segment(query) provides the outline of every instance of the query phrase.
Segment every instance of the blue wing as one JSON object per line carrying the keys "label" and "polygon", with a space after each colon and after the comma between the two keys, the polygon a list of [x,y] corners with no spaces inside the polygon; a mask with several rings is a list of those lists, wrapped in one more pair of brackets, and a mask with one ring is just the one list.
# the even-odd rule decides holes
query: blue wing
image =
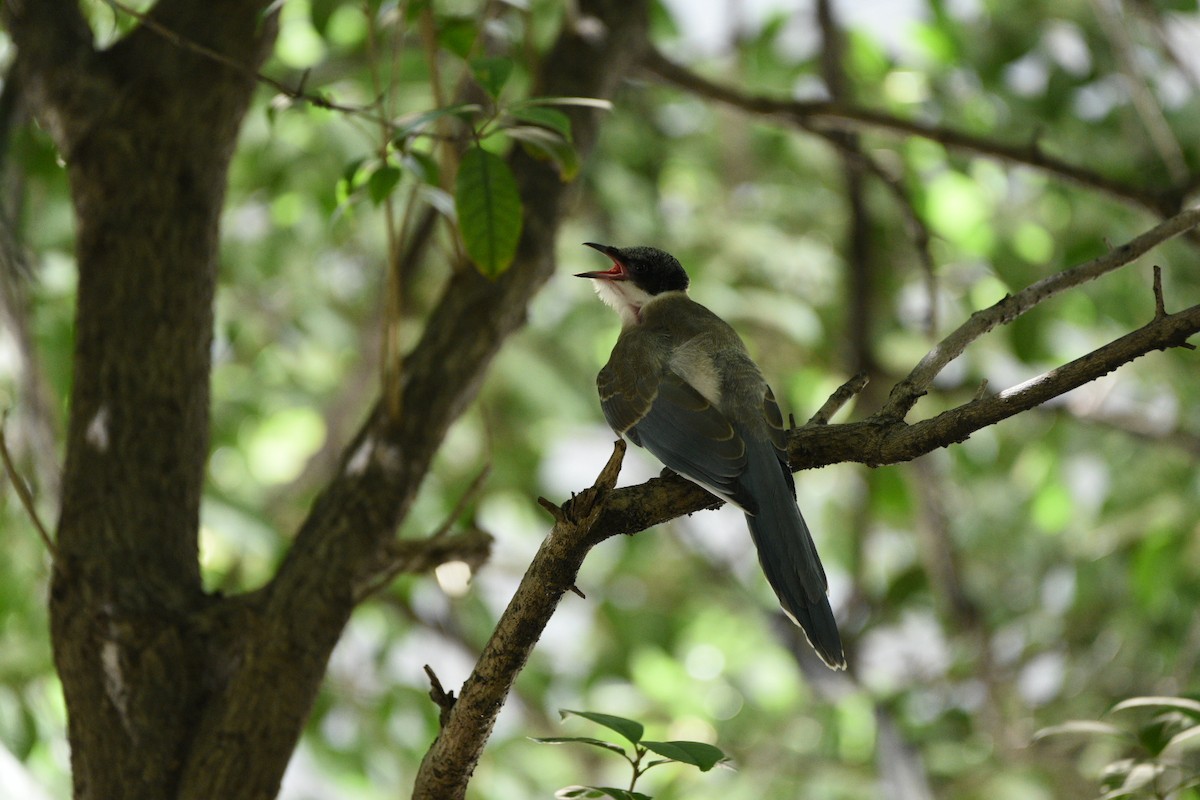
{"label": "blue wing", "polygon": [[717,495],[752,513],[756,510],[754,501],[742,486],[740,478],[746,467],[746,443],[726,417],[697,391],[674,372],[666,370],[656,375],[643,373],[619,375],[611,362],[600,374],[598,381],[604,415],[613,429],[650,451],[669,468],[704,486]]}

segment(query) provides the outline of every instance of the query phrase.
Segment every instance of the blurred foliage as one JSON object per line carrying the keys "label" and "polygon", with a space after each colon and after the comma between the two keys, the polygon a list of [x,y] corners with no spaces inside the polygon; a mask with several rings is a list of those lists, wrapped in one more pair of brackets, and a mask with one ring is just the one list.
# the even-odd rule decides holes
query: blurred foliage
{"label": "blurred foliage", "polygon": [[[819,542],[853,669],[846,680],[801,671],[736,512],[707,513],[598,547],[577,579],[588,599],[568,596],[518,683],[472,782],[475,799],[549,797],[562,784],[622,785],[621,772],[592,753],[529,743],[556,730],[552,708],[583,707],[645,720],[674,739],[716,743],[738,771],[655,771],[643,790],[657,798],[878,797],[904,761],[922,777],[907,796],[1020,799],[1099,795],[1103,770],[1123,753],[1102,746],[1073,754],[1032,739],[1039,728],[1096,717],[1123,697],[1196,693],[1200,587],[1200,370],[1193,352],[1155,353],[1067,397],[907,465],[872,470],[849,464],[797,476],[801,503]],[[498,537],[494,559],[465,586],[443,577],[405,577],[357,611],[330,663],[328,679],[284,786],[285,798],[389,798],[405,794],[438,724],[421,665],[431,664],[447,688],[459,685],[549,524],[535,497],[561,498],[590,484],[610,451],[592,383],[617,334],[617,321],[571,273],[595,266],[580,241],[662,245],[689,267],[695,296],[742,331],[785,407],[803,421],[853,370],[847,200],[842,162],[826,140],[772,119],[750,116],[638,75],[605,118],[596,155],[580,166],[560,147],[550,152],[582,191],[561,236],[560,275],[530,303],[529,326],[504,347],[478,401],[455,426],[400,535],[422,536],[439,527],[485,463],[492,475],[464,517]],[[212,453],[202,519],[202,562],[209,586],[230,593],[266,581],[377,391],[389,225],[405,236],[424,207],[452,215],[453,168],[443,143],[460,92],[469,76],[523,114],[513,122],[569,136],[549,108],[529,104],[531,67],[571,12],[558,2],[287,0],[269,75],[339,103],[379,109],[414,126],[397,140],[366,118],[298,102],[264,85],[242,132],[225,213],[214,348]],[[1186,170],[1200,171],[1200,18],[1194,3],[1128,2],[1123,30],[1137,75],[1130,77],[1093,3],[914,0],[903,4],[838,3],[847,32],[845,68],[854,100],[881,111],[1040,150],[1137,186],[1169,186],[1175,180],[1132,99],[1140,91],[1162,113]],[[1157,221],[1143,210],[1070,182],[914,137],[863,129],[859,144],[905,191],[932,234],[936,316],[943,334],[977,308],[1137,235]],[[31,353],[0,331],[0,404],[15,407],[7,433],[19,452],[29,426],[61,430],[71,370],[73,273],[71,208],[62,164],[45,134],[31,124],[12,131],[3,174],[16,229],[36,263],[26,302]],[[1200,299],[1196,246],[1176,240],[1137,264],[1057,299],[975,343],[942,377],[910,418],[927,417],[970,398],[984,378],[998,391],[1089,351],[1151,318],[1150,265],[1162,265],[1169,309]],[[46,634],[46,556],[14,496],[5,489],[0,511],[0,740],[56,797],[69,795],[63,711]],[[820,32],[808,1],[693,5],[677,0],[655,7],[655,44],[714,80],[773,96],[821,99]],[[856,406],[867,413],[928,348],[929,289],[906,211],[878,180],[868,179],[870,340],[879,372]],[[422,266],[406,277],[400,345],[411,345],[462,245],[443,223]],[[105,2],[86,3],[100,42],[112,41],[132,24]],[[24,451],[47,520],[54,520],[53,486]],[[39,417],[22,387],[32,373],[52,398]],[[639,453],[626,460],[627,483],[659,471]],[[500,135],[490,152],[530,144]]]}
{"label": "blurred foliage", "polygon": [[1035,738],[1070,737],[1113,739],[1120,745],[1120,757],[1105,765],[1102,775],[1103,798],[1143,798],[1194,797],[1200,784],[1200,763],[1195,752],[1200,742],[1200,702],[1186,697],[1134,697],[1116,704],[1111,710],[1114,714],[1135,709],[1156,709],[1135,726],[1128,720],[1124,726],[1098,720],[1074,720],[1040,730]]}

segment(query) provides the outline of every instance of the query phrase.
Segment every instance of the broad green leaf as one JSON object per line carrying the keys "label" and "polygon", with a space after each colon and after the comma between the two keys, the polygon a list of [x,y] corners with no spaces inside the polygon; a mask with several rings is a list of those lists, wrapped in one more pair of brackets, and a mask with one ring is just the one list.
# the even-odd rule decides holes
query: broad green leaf
{"label": "broad green leaf", "polygon": [[564,719],[569,715],[579,716],[608,728],[619,734],[635,745],[639,743],[644,732],[644,726],[639,722],[616,716],[595,712],[560,709],[560,713]]}
{"label": "broad green leaf", "polygon": [[695,766],[705,772],[711,769],[718,763],[725,760],[726,756],[720,749],[710,744],[692,741],[672,741],[666,742],[644,741],[640,744],[647,749],[670,760]]}
{"label": "broad green leaf", "polygon": [[549,744],[578,743],[586,744],[602,748],[619,754],[628,758],[626,751],[620,746],[610,742],[590,737],[532,737],[532,741]]}
{"label": "broad green leaf", "polygon": [[482,88],[493,98],[498,97],[512,72],[514,63],[509,59],[490,57],[471,59],[470,66],[473,75]]}
{"label": "broad green leaf", "polygon": [[532,106],[534,107],[520,108],[510,111],[510,116],[520,121],[554,131],[567,141],[571,141],[571,127],[570,118],[564,113],[552,108]]}
{"label": "broad green leaf", "polygon": [[564,139],[560,134],[542,127],[528,126],[518,126],[497,131],[521,142],[534,152],[534,155],[540,155],[554,162],[563,181],[571,181],[578,173],[580,164],[577,152],[570,142]]}
{"label": "broad green leaf", "polygon": [[367,184],[368,193],[373,202],[377,205],[383,202],[393,190],[399,181],[402,173],[399,168],[389,164],[383,164],[374,171],[368,179]]}
{"label": "broad green leaf", "polygon": [[520,236],[522,224],[522,208],[516,182],[508,166],[503,159],[478,147],[473,147],[465,153],[460,164],[455,189],[455,201],[460,229],[467,254],[483,275],[494,279],[504,272],[512,262]]}

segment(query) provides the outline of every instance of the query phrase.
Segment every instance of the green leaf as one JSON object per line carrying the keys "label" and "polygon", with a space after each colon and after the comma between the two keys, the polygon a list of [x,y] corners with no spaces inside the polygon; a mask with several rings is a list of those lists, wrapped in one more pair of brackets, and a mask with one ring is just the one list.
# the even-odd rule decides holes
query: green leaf
{"label": "green leaf", "polygon": [[342,179],[351,191],[355,187],[355,180],[361,167],[366,161],[366,157],[361,157],[352,160],[346,164],[343,170]]}
{"label": "green leaf", "polygon": [[541,97],[531,98],[514,105],[513,108],[525,108],[533,106],[570,106],[589,107],[607,111],[611,111],[613,107],[611,101],[599,98],[570,96],[557,96],[555,97]]}
{"label": "green leaf", "polygon": [[644,726],[639,722],[616,716],[595,712],[560,709],[560,714],[564,719],[570,715],[579,716],[608,728],[614,731],[635,745],[639,744],[644,731]]}
{"label": "green leaf", "polygon": [[1124,780],[1119,787],[1101,796],[1101,800],[1115,800],[1119,798],[1133,796],[1156,780],[1162,773],[1164,769],[1162,765],[1150,762],[1135,763],[1125,776]]}
{"label": "green leaf", "polygon": [[482,57],[470,60],[470,68],[476,80],[485,91],[493,98],[498,98],[513,69],[513,63],[510,59],[490,57]]}
{"label": "green leaf", "polygon": [[1195,725],[1188,728],[1172,736],[1165,746],[1162,750],[1163,753],[1175,756],[1182,752],[1200,749],[1200,725]]}
{"label": "green leaf", "polygon": [[1094,720],[1072,720],[1060,724],[1046,727],[1039,730],[1032,736],[1035,742],[1052,736],[1069,735],[1081,735],[1086,736],[1105,735],[1123,738],[1130,738],[1128,732],[1114,725]]}
{"label": "green leaf", "polygon": [[506,270],[514,258],[522,227],[522,208],[516,182],[509,168],[503,159],[477,146],[465,152],[460,164],[455,189],[455,201],[461,234],[468,255],[481,273],[490,278],[495,278]]}
{"label": "green leaf", "polygon": [[610,742],[590,737],[531,737],[533,741],[540,743],[552,744],[573,743],[582,743],[602,748],[619,754],[628,758],[626,751],[620,746]]}
{"label": "green leaf", "polygon": [[570,181],[578,174],[580,167],[579,157],[573,145],[557,133],[542,127],[528,126],[518,126],[497,131],[521,142],[535,155],[539,155],[553,161],[563,181]]}
{"label": "green leaf", "polygon": [[557,133],[566,141],[571,141],[571,127],[570,118],[564,113],[553,108],[537,107],[529,107],[510,111],[510,116],[517,120],[551,130]]}
{"label": "green leaf", "polygon": [[399,168],[389,164],[382,164],[369,177],[367,183],[368,194],[377,206],[384,201],[393,190],[398,183],[402,174]]}
{"label": "green leaf", "polygon": [[642,741],[642,746],[649,750],[670,760],[695,766],[703,772],[708,771],[720,762],[726,759],[726,755],[718,748],[710,744],[692,741],[672,741],[666,742]]}
{"label": "green leaf", "polygon": [[1160,696],[1141,696],[1127,699],[1118,703],[1111,708],[1112,712],[1136,708],[1153,707],[1181,711],[1191,716],[1200,718],[1200,702],[1184,697]]}
{"label": "green leaf", "polygon": [[573,800],[577,798],[595,798],[608,797],[617,800],[653,800],[650,796],[634,791],[612,787],[594,786],[568,786],[557,791],[554,796],[562,800]]}

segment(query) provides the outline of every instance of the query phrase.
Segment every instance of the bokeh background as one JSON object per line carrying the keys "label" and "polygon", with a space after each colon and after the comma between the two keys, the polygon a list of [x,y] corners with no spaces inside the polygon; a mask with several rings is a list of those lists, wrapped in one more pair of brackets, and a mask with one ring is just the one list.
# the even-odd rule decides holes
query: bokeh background
{"label": "bokeh background", "polygon": [[[659,245],[678,256],[693,277],[693,296],[739,328],[786,409],[803,422],[851,374],[866,369],[872,382],[836,419],[869,415],[923,353],[976,309],[1131,238],[1163,218],[1130,196],[1200,187],[1200,16],[1194,2],[931,0],[832,3],[832,29],[807,0],[674,0],[654,6],[653,44],[672,61],[746,96],[852,104],[928,125],[928,136],[865,124],[853,136],[872,169],[850,166],[824,130],[746,111],[670,84],[648,68],[626,84],[606,121],[558,246],[559,275],[531,302],[528,327],[506,344],[479,399],[453,429],[400,536],[423,536],[440,527],[484,467],[490,472],[459,521],[495,536],[494,557],[473,576],[456,567],[398,580],[358,609],[330,663],[327,682],[284,784],[285,799],[404,797],[438,723],[422,666],[428,663],[448,689],[460,685],[551,521],[535,498],[559,502],[590,484],[612,449],[593,388],[619,323],[571,273],[604,266],[581,241]],[[797,475],[800,501],[822,552],[852,668],[845,676],[813,670],[764,581],[738,512],[706,512],[596,548],[577,581],[587,599],[568,594],[517,685],[472,784],[472,797],[502,800],[548,797],[567,783],[627,784],[619,762],[596,749],[536,744],[527,737],[603,734],[582,719],[559,720],[557,708],[587,709],[641,719],[650,738],[709,740],[731,756],[733,769],[656,768],[638,787],[657,798],[1047,798],[1096,796],[1107,764],[1140,751],[1119,736],[1033,738],[1042,727],[1095,719],[1135,732],[1149,711],[1109,709],[1125,697],[1194,693],[1200,645],[1200,362],[1194,352],[1155,353],[1091,385],[909,464],[872,469],[852,463]],[[354,117],[289,101],[265,85],[240,138],[225,216],[216,330],[212,451],[203,513],[202,560],[210,589],[234,593],[265,582],[377,392],[386,211],[345,180],[376,149],[377,130]],[[467,70],[453,43],[480,37],[516,66],[506,93],[528,94],[528,62],[572,15],[572,3],[452,1],[395,3],[286,0],[275,55],[264,72],[350,104],[370,102],[380,81],[401,113],[424,111]],[[31,257],[29,274],[8,275],[0,341],[0,394],[9,442],[51,522],[70,368],[74,281],[71,212],[63,168],[47,136],[28,122],[4,126],[3,187],[12,229]],[[1147,322],[1154,313],[1151,265],[1162,265],[1168,310],[1200,299],[1200,248],[1182,239],[1091,285],[1069,292],[971,345],[909,417],[924,418],[971,398],[983,380],[1000,391],[1081,355]],[[26,798],[69,796],[64,710],[50,655],[46,613],[47,555],[8,485],[0,505],[0,774]],[[403,341],[413,342],[457,247],[452,227],[441,224],[431,259],[411,276]],[[1131,189],[1127,197],[939,138],[953,129],[976,141],[1052,155]],[[398,219],[449,202],[445,188],[405,171],[392,195]],[[95,31],[114,40],[132,21],[103,2],[88,3]],[[622,484],[658,474],[652,458],[631,452]],[[421,46],[420,20],[432,18],[441,51],[432,62]],[[841,52],[832,74],[822,56]]]}

